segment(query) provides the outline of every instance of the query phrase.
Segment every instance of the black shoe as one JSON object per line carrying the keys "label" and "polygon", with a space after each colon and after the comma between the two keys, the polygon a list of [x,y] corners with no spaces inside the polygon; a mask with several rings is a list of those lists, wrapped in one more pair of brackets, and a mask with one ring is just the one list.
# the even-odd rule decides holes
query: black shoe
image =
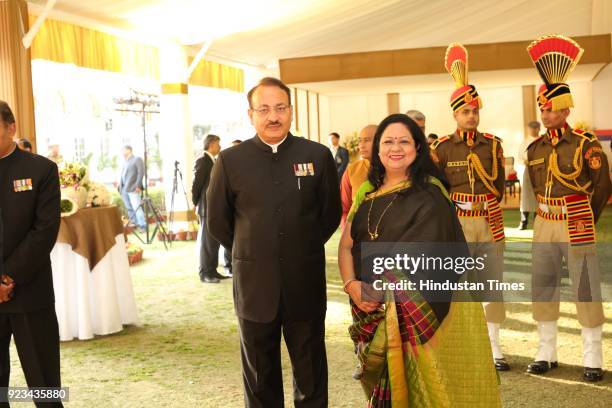
{"label": "black shoe", "polygon": [[220,280],[227,279],[231,278],[231,276],[229,276],[223,275],[215,271],[212,276]]}
{"label": "black shoe", "polygon": [[216,277],[212,276],[214,277],[205,277],[202,279],[200,280],[204,283],[219,283],[220,281],[220,279]]}
{"label": "black shoe", "polygon": [[543,374],[547,372],[551,369],[557,368],[558,366],[558,362],[537,361],[534,362],[528,365],[527,369],[527,373],[539,375],[539,374]]}
{"label": "black shoe", "polygon": [[526,230],[527,228],[527,222],[521,222],[518,228],[520,230]]}
{"label": "black shoe", "polygon": [[585,381],[592,382],[597,382],[602,380],[603,378],[603,370],[600,368],[594,368],[584,367],[583,377]]}
{"label": "black shoe", "polygon": [[506,362],[505,358],[501,358],[497,359],[494,359],[494,361],[495,369],[498,371],[509,371],[510,369],[510,365]]}

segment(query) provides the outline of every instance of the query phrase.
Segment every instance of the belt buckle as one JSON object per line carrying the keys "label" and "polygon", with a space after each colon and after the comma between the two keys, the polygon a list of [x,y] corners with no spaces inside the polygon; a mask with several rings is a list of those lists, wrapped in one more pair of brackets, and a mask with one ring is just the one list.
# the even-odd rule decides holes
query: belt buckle
{"label": "belt buckle", "polygon": [[472,209],[472,202],[469,202],[455,201],[455,204],[462,210],[467,211],[471,211]]}

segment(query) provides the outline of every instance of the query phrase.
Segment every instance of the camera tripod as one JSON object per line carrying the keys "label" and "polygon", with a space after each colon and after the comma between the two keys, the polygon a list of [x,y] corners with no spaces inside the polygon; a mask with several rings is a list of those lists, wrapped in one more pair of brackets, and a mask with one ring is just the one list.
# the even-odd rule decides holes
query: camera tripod
{"label": "camera tripod", "polygon": [[[135,223],[135,219],[139,210],[143,212],[145,220],[145,239],[142,238],[136,229],[132,232],[143,244],[151,244],[158,230],[161,231],[164,236],[168,236],[163,225],[163,220],[159,212],[155,207],[150,197],[145,192],[145,195],[142,199],[141,203],[134,211],[133,216],[129,218],[125,226],[127,226],[131,223]],[[149,221],[149,214],[153,214],[155,221],[155,227],[150,234]],[[165,240],[162,240],[165,248],[168,249]]]}
{"label": "camera tripod", "polygon": [[[174,165],[173,184],[172,190],[171,197],[170,209],[168,215],[168,231],[172,231],[172,228],[174,224],[174,217],[175,213],[174,208],[175,200],[175,196],[179,193],[178,189],[180,184],[181,189],[187,205],[187,221],[191,223],[191,224],[195,231],[195,225],[193,219],[189,221],[190,202],[184,186],[182,173],[179,167],[180,162],[175,161]],[[172,245],[172,241],[170,239],[170,245]]]}

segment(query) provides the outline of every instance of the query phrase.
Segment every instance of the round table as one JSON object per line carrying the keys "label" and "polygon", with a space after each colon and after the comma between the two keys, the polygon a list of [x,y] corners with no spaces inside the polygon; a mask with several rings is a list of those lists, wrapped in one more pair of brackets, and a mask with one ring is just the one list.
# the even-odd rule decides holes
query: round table
{"label": "round table", "polygon": [[97,335],[105,335],[121,331],[126,324],[139,324],[121,219],[117,206],[107,207],[85,208],[70,216],[62,218],[57,241],[51,253],[56,310],[59,326],[60,340],[65,341],[76,339],[83,340],[90,339]]}

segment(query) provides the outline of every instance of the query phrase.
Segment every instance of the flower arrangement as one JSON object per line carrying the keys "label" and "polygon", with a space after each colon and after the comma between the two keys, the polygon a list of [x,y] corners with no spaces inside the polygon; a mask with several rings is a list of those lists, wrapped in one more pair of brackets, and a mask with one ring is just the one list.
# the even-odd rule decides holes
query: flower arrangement
{"label": "flower arrangement", "polygon": [[351,135],[347,137],[344,143],[345,147],[346,147],[350,154],[354,154],[358,153],[359,149],[359,137],[357,132],[356,131],[351,134]]}
{"label": "flower arrangement", "polygon": [[62,195],[60,205],[61,217],[65,217],[70,216],[77,212],[78,211],[78,207],[76,203],[70,197]]}
{"label": "flower arrangement", "polygon": [[95,207],[99,207],[106,206],[110,205],[112,200],[112,196],[105,186],[99,183],[89,182],[88,185],[87,206]]}
{"label": "flower arrangement", "polygon": [[76,189],[81,186],[86,187],[88,180],[88,172],[86,167],[79,163],[67,163],[59,170],[60,184],[61,188],[73,187]]}
{"label": "flower arrangement", "polygon": [[87,193],[88,173],[86,167],[78,163],[66,163],[59,171],[60,183],[62,198],[71,200],[75,207],[74,212],[75,212],[87,205]]}

